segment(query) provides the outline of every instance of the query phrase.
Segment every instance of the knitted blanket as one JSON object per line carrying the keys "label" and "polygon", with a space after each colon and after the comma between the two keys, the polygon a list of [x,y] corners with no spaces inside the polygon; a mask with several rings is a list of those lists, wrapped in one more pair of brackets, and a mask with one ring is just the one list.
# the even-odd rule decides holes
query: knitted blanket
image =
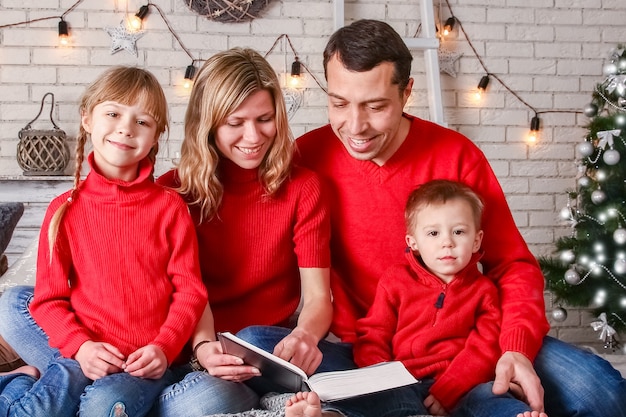
{"label": "knitted blanket", "polygon": [[[261,398],[260,403],[261,408],[232,414],[215,414],[207,417],[285,417],[285,401],[293,395],[289,393],[283,394],[270,393]],[[421,415],[419,416],[412,416],[415,417],[433,417],[431,416]]]}

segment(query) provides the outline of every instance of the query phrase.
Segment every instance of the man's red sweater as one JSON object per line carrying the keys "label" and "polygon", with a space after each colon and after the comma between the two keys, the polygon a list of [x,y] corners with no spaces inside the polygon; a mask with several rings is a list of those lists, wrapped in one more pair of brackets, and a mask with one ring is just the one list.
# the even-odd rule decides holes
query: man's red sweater
{"label": "man's red sweater", "polygon": [[357,322],[358,338],[354,346],[354,357],[357,365],[364,366],[395,360],[400,360],[417,379],[432,378],[436,380],[429,390],[448,411],[452,410],[461,397],[477,385],[493,380],[496,363],[501,354],[498,343],[501,316],[497,290],[492,281],[480,274],[476,264],[481,255],[475,254],[469,264],[448,285],[427,270],[411,251],[406,250],[406,263],[392,266],[380,279],[374,302],[366,317]]}
{"label": "man's red sweater", "polygon": [[32,315],[49,337],[51,346],[59,348],[63,356],[72,358],[83,343],[89,340],[111,343],[126,356],[141,347],[151,344],[161,347],[170,365],[178,356],[194,330],[207,302],[207,294],[200,277],[197,244],[192,221],[185,203],[176,193],[154,183],[151,179],[152,164],[147,160],[142,161],[138,178],[131,182],[107,179],[97,172],[92,154],[88,157],[92,170],[81,184],[74,200],[68,207],[59,228],[54,255],[51,261],[48,240],[48,228],[52,216],[70,194],[66,192],[52,201],[45,215],[40,235],[34,300],[30,306]]}
{"label": "man's red sweater", "polygon": [[334,298],[334,315],[332,331],[345,342],[355,341],[355,321],[365,315],[373,300],[379,278],[389,266],[401,262],[405,245],[404,207],[409,194],[416,187],[432,179],[448,179],[462,182],[468,185],[485,200],[483,227],[485,234],[482,246],[486,254],[481,262],[486,275],[495,282],[500,291],[503,314],[502,331],[499,343],[503,351],[516,351],[525,354],[530,360],[534,359],[549,328],[545,314],[543,292],[544,280],[537,262],[528,249],[514,222],[503,192],[484,154],[468,139],[459,133],[409,115],[405,115],[411,122],[411,128],[402,145],[382,167],[370,161],[360,161],[350,156],[329,125],[310,132],[296,140],[300,164],[318,173],[330,191],[332,230],[331,248],[332,264],[331,284]]}
{"label": "man's red sweater", "polygon": [[[241,168],[224,157],[220,162],[218,175],[224,187],[224,194],[217,214],[213,219],[199,223],[199,207],[189,207],[195,222],[199,245],[202,276],[207,287],[216,330],[234,332],[251,325],[286,325],[291,315],[295,312],[300,300],[300,277],[299,268],[326,268],[330,267],[329,244],[330,225],[328,203],[322,194],[318,177],[310,171],[302,168],[294,168],[290,177],[275,196],[268,197],[258,177],[258,169],[249,170]],[[175,171],[170,171],[159,178],[156,182],[172,187],[180,186]]]}

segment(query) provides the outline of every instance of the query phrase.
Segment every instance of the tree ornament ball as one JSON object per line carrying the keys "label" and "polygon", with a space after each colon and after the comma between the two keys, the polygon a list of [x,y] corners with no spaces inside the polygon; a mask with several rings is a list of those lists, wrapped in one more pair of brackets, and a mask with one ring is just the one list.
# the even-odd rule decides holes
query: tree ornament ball
{"label": "tree ornament ball", "polygon": [[619,70],[626,70],[626,59],[620,59],[618,62],[617,66]]}
{"label": "tree ornament ball", "polygon": [[610,150],[605,151],[603,157],[604,162],[608,165],[616,165],[619,163],[620,159],[620,154],[617,150],[613,149],[608,149]]}
{"label": "tree ornament ball", "polygon": [[604,75],[615,75],[617,72],[617,65],[616,65],[613,63],[608,63],[610,64],[606,64],[603,68],[603,71]]}
{"label": "tree ornament ball", "polygon": [[622,259],[617,259],[614,264],[614,272],[620,275],[624,275],[626,272],[626,260]]}
{"label": "tree ornament ball", "polygon": [[580,177],[578,180],[578,185],[583,188],[586,188],[590,186],[591,184],[591,178],[585,175],[585,176]]}
{"label": "tree ornament ball", "polygon": [[597,205],[602,204],[607,198],[607,196],[605,192],[601,190],[596,190],[592,192],[591,197],[592,202]]}
{"label": "tree ornament ball", "polygon": [[575,269],[571,268],[565,272],[564,278],[567,283],[571,285],[576,285],[580,283],[581,279],[580,275],[578,273]]}
{"label": "tree ornament ball", "polygon": [[598,107],[597,105],[593,103],[589,103],[584,107],[583,111],[585,115],[586,116],[591,118],[592,117],[596,116],[598,111]]}
{"label": "tree ornament ball", "polygon": [[615,230],[613,234],[613,238],[616,244],[621,245],[625,244],[626,242],[626,229],[623,228],[619,228]]}
{"label": "tree ornament ball", "polygon": [[615,115],[615,123],[617,127],[624,127],[626,124],[626,115],[622,113]]}
{"label": "tree ornament ball", "polygon": [[585,141],[576,145],[576,149],[579,154],[583,157],[587,157],[593,154],[594,150],[594,148],[593,144],[587,141]]}
{"label": "tree ornament ball", "polygon": [[557,307],[552,310],[551,314],[553,319],[558,322],[564,322],[567,318],[567,312],[564,308],[560,307]]}
{"label": "tree ornament ball", "polygon": [[576,258],[576,256],[573,250],[569,249],[562,251],[560,257],[563,262],[569,264],[573,262]]}

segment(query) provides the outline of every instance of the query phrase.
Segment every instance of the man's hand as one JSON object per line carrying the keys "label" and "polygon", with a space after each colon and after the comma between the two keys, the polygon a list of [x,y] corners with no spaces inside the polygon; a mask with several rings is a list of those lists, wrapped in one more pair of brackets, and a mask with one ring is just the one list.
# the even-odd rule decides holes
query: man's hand
{"label": "man's hand", "polygon": [[126,362],[124,370],[132,376],[150,379],[158,379],[162,377],[167,369],[168,366],[167,359],[162,349],[154,345],[147,345],[130,354]]}
{"label": "man's hand", "polygon": [[496,375],[492,391],[496,395],[501,395],[510,390],[516,397],[525,402],[535,411],[544,412],[544,391],[541,382],[528,358],[519,352],[506,351],[500,358],[496,366]]}
{"label": "man's hand", "polygon": [[243,382],[253,377],[261,375],[260,371],[253,366],[245,365],[242,359],[232,355],[223,354],[219,340],[214,342],[206,343],[200,346],[197,350],[197,359],[201,366],[206,369],[210,375],[234,382]]}
{"label": "man's hand", "polygon": [[311,375],[315,371],[322,361],[322,354],[317,345],[318,341],[314,336],[296,327],[292,332],[278,343],[274,349],[273,354],[297,366],[304,371],[307,375]]}
{"label": "man's hand", "polygon": [[74,358],[79,364],[85,376],[90,379],[96,380],[110,374],[121,372],[125,365],[124,361],[125,357],[116,347],[107,343],[90,341],[86,341],[80,347]]}

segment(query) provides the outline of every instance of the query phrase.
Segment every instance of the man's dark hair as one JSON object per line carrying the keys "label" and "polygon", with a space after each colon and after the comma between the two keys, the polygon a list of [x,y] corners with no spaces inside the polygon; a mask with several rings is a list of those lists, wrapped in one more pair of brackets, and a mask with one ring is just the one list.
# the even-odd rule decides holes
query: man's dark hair
{"label": "man's dark hair", "polygon": [[407,46],[400,36],[391,26],[384,22],[376,20],[361,19],[354,22],[337,30],[330,38],[324,51],[323,63],[326,79],[327,77],[327,65],[330,59],[335,55],[345,68],[351,71],[360,72],[368,71],[384,62],[391,62],[395,68],[392,83],[398,84],[401,92],[407,86],[411,69],[412,56]]}

